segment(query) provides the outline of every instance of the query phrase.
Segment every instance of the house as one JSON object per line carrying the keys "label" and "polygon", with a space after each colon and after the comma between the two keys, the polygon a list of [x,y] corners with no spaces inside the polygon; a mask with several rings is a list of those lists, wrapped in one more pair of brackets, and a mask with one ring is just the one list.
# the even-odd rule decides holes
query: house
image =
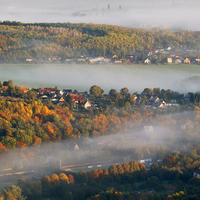
{"label": "house", "polygon": [[56,88],[43,88],[45,89],[40,89],[37,91],[41,94],[43,94],[47,92],[48,91],[51,93],[55,93],[56,92]]}
{"label": "house", "polygon": [[61,57],[57,56],[51,56],[47,59],[50,61],[56,61],[61,60]]}
{"label": "house", "polygon": [[151,60],[147,58],[147,59],[144,60],[145,65],[146,64],[150,64],[151,62]]}
{"label": "house", "polygon": [[181,58],[177,57],[176,56],[174,63],[177,64],[181,64],[182,62]]}
{"label": "house", "polygon": [[167,63],[171,64],[172,62],[172,58],[170,57],[167,58]]}
{"label": "house", "polygon": [[167,192],[170,193],[174,193],[174,192],[176,188],[176,186],[168,185],[165,186]]}
{"label": "house", "polygon": [[109,58],[104,58],[104,63],[110,63],[111,61],[111,59]]}
{"label": "house", "polygon": [[116,64],[119,64],[123,62],[121,61],[123,60],[117,59],[113,62]]}
{"label": "house", "polygon": [[82,102],[83,101],[83,97],[80,96],[75,94],[70,94],[71,98],[72,96],[73,102],[78,103],[80,102],[78,101]]}
{"label": "house", "polygon": [[84,108],[87,109],[92,106],[92,102],[91,101],[87,99],[85,103],[84,104]]}
{"label": "house", "polygon": [[195,178],[200,177],[200,169],[196,169],[193,173],[193,177]]}
{"label": "house", "polygon": [[26,87],[21,87],[19,88],[25,92],[23,93],[27,93],[28,91]]}
{"label": "house", "polygon": [[74,148],[74,150],[79,150],[79,146],[76,144]]}
{"label": "house", "polygon": [[171,49],[170,45],[169,47],[168,45],[165,50],[170,51]]}
{"label": "house", "polygon": [[152,99],[152,97],[148,100],[152,101],[154,103],[159,102],[161,100],[156,96],[154,97]]}
{"label": "house", "polygon": [[87,60],[84,58],[78,58],[78,60],[76,61],[81,62],[85,62]]}
{"label": "house", "polygon": [[62,96],[59,100],[59,103],[64,103],[65,101],[63,97]]}
{"label": "house", "polygon": [[26,62],[32,62],[33,60],[33,58],[26,58]]}
{"label": "house", "polygon": [[166,102],[162,100],[163,101],[158,102],[157,107],[161,108],[166,107]]}
{"label": "house", "polygon": [[200,57],[198,55],[195,59],[196,64],[197,63],[200,63]]}
{"label": "house", "polygon": [[112,59],[118,59],[118,56],[114,54],[112,57]]}
{"label": "house", "polygon": [[183,61],[185,64],[190,64],[191,63],[190,59],[186,57]]}

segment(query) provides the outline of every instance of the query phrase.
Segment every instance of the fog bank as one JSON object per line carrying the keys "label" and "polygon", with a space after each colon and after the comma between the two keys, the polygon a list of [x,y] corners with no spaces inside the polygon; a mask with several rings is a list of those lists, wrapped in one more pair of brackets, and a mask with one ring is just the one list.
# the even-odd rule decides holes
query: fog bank
{"label": "fog bank", "polygon": [[200,30],[199,21],[200,15],[199,10],[200,2],[197,0],[171,0],[167,1],[163,0],[124,0],[126,1],[118,0],[101,0],[103,1],[95,0],[84,0],[86,1],[79,0],[75,1],[71,0],[66,1],[64,0],[45,0],[41,1],[37,0],[33,1],[17,0],[0,0],[1,5],[0,10],[0,20],[4,21],[5,20],[27,22],[68,22],[77,23],[81,22],[90,23],[113,24],[123,26],[142,28],[160,27],[166,29],[171,29],[176,30],[181,29],[196,30]]}
{"label": "fog bank", "polygon": [[76,89],[79,91],[88,91],[92,85],[98,85],[103,89],[105,93],[108,93],[112,88],[120,91],[121,88],[126,87],[129,89],[130,93],[141,92],[146,88],[152,88],[159,87],[162,89],[169,89],[185,93],[190,92],[195,92],[200,90],[200,84],[191,84],[184,87],[179,82],[194,75],[200,76],[200,69],[198,65],[83,65],[56,65],[52,64],[36,65],[21,65],[15,64],[7,65],[2,64],[0,67],[0,79],[2,82],[8,80],[13,80],[15,85],[24,86],[31,88],[54,87],[56,86],[60,89]]}

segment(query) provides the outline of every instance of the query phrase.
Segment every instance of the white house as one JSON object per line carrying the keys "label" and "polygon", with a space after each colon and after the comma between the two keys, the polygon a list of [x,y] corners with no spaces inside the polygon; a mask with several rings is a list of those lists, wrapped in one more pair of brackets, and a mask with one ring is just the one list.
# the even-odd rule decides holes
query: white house
{"label": "white house", "polygon": [[167,63],[171,64],[172,62],[172,58],[170,57],[167,58]]}
{"label": "white house", "polygon": [[151,60],[147,58],[147,59],[144,60],[145,65],[146,64],[150,64],[151,62]]}

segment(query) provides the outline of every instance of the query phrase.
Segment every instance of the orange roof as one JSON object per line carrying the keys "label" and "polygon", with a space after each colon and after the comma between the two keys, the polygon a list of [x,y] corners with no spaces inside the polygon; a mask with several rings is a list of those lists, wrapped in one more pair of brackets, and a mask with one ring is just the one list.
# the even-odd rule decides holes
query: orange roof
{"label": "orange roof", "polygon": [[2,89],[6,89],[7,91],[8,87],[9,86],[2,86]]}
{"label": "orange roof", "polygon": [[21,87],[20,89],[24,91],[25,92],[27,92],[28,91],[26,87]]}

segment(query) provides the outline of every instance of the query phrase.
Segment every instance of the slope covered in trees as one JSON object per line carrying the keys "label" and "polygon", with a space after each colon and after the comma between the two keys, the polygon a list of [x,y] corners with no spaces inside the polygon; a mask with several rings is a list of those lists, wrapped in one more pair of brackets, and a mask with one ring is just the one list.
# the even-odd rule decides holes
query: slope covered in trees
{"label": "slope covered in trees", "polygon": [[24,62],[26,58],[35,58],[39,62],[45,62],[49,56],[60,56],[63,61],[67,58],[75,58],[81,55],[86,56],[103,56],[105,55],[110,56],[114,54],[123,57],[128,54],[132,54],[136,52],[151,48],[163,48],[169,45],[178,49],[200,49],[200,32],[196,31],[179,31],[175,32],[173,31],[156,29],[146,30],[131,28],[108,25],[94,24],[88,24],[80,23],[76,24],[68,23],[44,23],[26,24],[18,22],[13,22],[5,21],[0,24],[0,59],[1,63]]}

